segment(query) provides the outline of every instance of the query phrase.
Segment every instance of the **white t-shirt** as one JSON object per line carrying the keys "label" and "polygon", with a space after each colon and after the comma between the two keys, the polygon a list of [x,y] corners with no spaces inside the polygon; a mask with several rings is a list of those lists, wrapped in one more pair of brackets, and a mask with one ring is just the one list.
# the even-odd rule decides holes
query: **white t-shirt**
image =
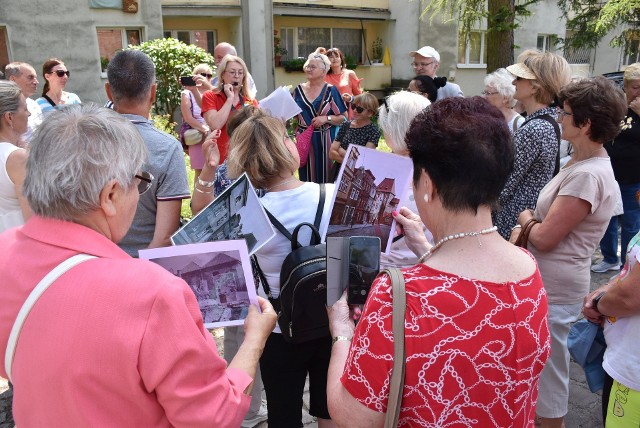
{"label": "white t-shirt", "polygon": [[[609,317],[605,319],[604,333],[607,344],[607,348],[604,357],[603,368],[612,378],[630,388],[640,392],[640,341],[637,334],[640,330],[640,315],[624,317]],[[627,252],[627,261],[620,274],[620,278],[625,277],[628,273],[640,260],[640,232],[630,241]]]}
{"label": "white t-shirt", "polygon": [[7,159],[11,153],[21,149],[11,143],[5,142],[0,142],[0,233],[10,228],[24,224],[24,218],[15,189],[15,185],[9,176],[6,167]]}
{"label": "white t-shirt", "polygon": [[28,119],[28,127],[27,131],[23,136],[24,141],[30,142],[34,132],[37,127],[41,124],[42,120],[42,111],[40,107],[36,101],[30,98],[26,98],[27,106],[28,110],[31,114]]}
{"label": "white t-shirt", "polygon": [[[297,225],[304,222],[314,224],[320,193],[319,183],[306,182],[301,186],[294,189],[268,193],[261,198],[262,204],[291,234]],[[291,251],[291,242],[277,230],[275,237],[267,243],[255,253],[260,267],[266,278],[273,297],[278,298],[280,287],[280,273],[283,261]],[[323,214],[320,226],[320,230],[328,224],[330,217],[330,209],[331,201],[335,188],[335,184],[325,184],[325,201]],[[311,238],[311,232],[308,227],[304,227],[299,231],[298,240],[302,245],[307,245]],[[258,295],[267,298],[263,288],[259,287]],[[274,332],[281,333],[277,323]]]}

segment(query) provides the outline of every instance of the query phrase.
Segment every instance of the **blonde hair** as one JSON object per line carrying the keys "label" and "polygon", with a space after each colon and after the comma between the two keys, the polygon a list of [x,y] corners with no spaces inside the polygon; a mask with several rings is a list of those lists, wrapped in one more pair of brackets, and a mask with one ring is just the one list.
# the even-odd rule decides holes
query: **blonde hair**
{"label": "blonde hair", "polygon": [[202,63],[195,66],[192,72],[193,76],[202,73],[206,73],[213,74],[213,70],[211,66],[210,65],[205,63]]}
{"label": "blonde hair", "polygon": [[285,127],[281,120],[265,115],[254,115],[246,120],[235,129],[229,143],[230,149],[228,157],[228,174],[230,178],[237,178],[245,171],[255,188],[266,188],[273,179],[280,176],[283,171],[294,173],[299,165],[297,161],[284,143],[284,139],[288,138]]}
{"label": "blonde hair", "polygon": [[524,63],[531,71],[536,76],[536,80],[531,80],[532,86],[536,89],[535,100],[540,103],[550,105],[557,99],[561,89],[571,82],[571,70],[567,61],[559,55],[549,52],[542,53],[534,50],[527,50],[519,55],[518,62]]}
{"label": "blonde hair", "polygon": [[636,80],[640,80],[640,63],[633,63],[625,68],[623,77],[623,81],[626,83],[628,81]]}
{"label": "blonde hair", "polygon": [[249,74],[247,67],[245,63],[240,57],[233,55],[228,54],[223,57],[217,69],[217,76],[218,78],[217,87],[219,91],[223,92],[223,87],[224,83],[222,77],[225,71],[228,64],[234,62],[238,63],[242,66],[244,73],[242,83],[242,87],[239,94],[248,99],[252,99],[251,94],[250,96],[249,82],[248,78]]}
{"label": "blonde hair", "polygon": [[365,92],[354,97],[353,104],[360,106],[370,111],[375,114],[377,112],[379,105],[377,98],[369,92]]}

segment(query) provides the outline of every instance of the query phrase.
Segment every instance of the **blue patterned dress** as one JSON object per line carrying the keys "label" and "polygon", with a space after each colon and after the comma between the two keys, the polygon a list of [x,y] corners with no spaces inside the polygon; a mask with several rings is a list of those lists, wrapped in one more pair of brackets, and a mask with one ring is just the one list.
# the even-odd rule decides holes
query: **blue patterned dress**
{"label": "blue patterned dress", "polygon": [[[318,111],[317,116],[336,116],[341,115],[348,110],[337,88],[327,83],[315,100],[309,101],[306,97],[300,84],[294,89],[294,99],[303,111],[297,115],[299,127],[296,133],[300,134],[308,127]],[[300,181],[310,181],[318,183],[330,182],[331,162],[328,155],[331,144],[337,134],[339,126],[325,125],[321,128],[314,130],[309,155],[309,159],[305,167],[298,169]]]}

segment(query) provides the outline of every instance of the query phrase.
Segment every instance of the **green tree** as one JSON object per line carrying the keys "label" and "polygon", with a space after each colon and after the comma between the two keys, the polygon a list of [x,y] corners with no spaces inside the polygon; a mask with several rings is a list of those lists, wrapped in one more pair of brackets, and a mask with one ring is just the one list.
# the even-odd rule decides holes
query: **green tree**
{"label": "green tree", "polygon": [[514,64],[514,29],[518,28],[520,20],[530,15],[528,7],[540,0],[529,0],[516,4],[515,0],[431,0],[423,10],[421,16],[429,15],[432,22],[436,17],[440,17],[443,22],[456,22],[459,27],[460,39],[467,41],[470,33],[478,25],[487,22],[487,36],[486,40],[487,62],[487,71],[491,72],[499,68]]}
{"label": "green tree", "polygon": [[141,50],[151,58],[154,63],[156,71],[157,87],[156,99],[154,109],[155,114],[167,114],[172,115],[180,105],[180,95],[182,88],[179,82],[179,76],[190,75],[195,66],[202,63],[208,64],[215,70],[213,56],[198,46],[186,44],[173,38],[151,40],[135,46],[129,45],[127,49]]}
{"label": "green tree", "polygon": [[628,30],[614,35],[610,41],[610,46],[625,46],[625,42],[632,36],[636,35],[640,25],[640,0],[611,0],[604,2],[600,0],[559,0],[558,4],[567,20],[567,29],[572,31],[573,35],[565,40],[565,46],[572,48],[591,47],[597,46],[607,34],[621,27]]}

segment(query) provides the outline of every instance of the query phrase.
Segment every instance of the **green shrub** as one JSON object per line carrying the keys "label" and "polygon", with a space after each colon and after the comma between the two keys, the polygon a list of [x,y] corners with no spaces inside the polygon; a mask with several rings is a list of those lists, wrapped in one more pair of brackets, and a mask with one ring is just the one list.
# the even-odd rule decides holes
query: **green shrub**
{"label": "green shrub", "polygon": [[156,114],[173,114],[180,104],[180,95],[182,88],[179,82],[179,76],[190,75],[194,67],[202,62],[208,64],[214,69],[214,57],[198,46],[189,45],[172,38],[151,40],[135,46],[129,45],[127,49],[133,49],[140,50],[150,56],[156,68],[157,90],[154,110]]}

